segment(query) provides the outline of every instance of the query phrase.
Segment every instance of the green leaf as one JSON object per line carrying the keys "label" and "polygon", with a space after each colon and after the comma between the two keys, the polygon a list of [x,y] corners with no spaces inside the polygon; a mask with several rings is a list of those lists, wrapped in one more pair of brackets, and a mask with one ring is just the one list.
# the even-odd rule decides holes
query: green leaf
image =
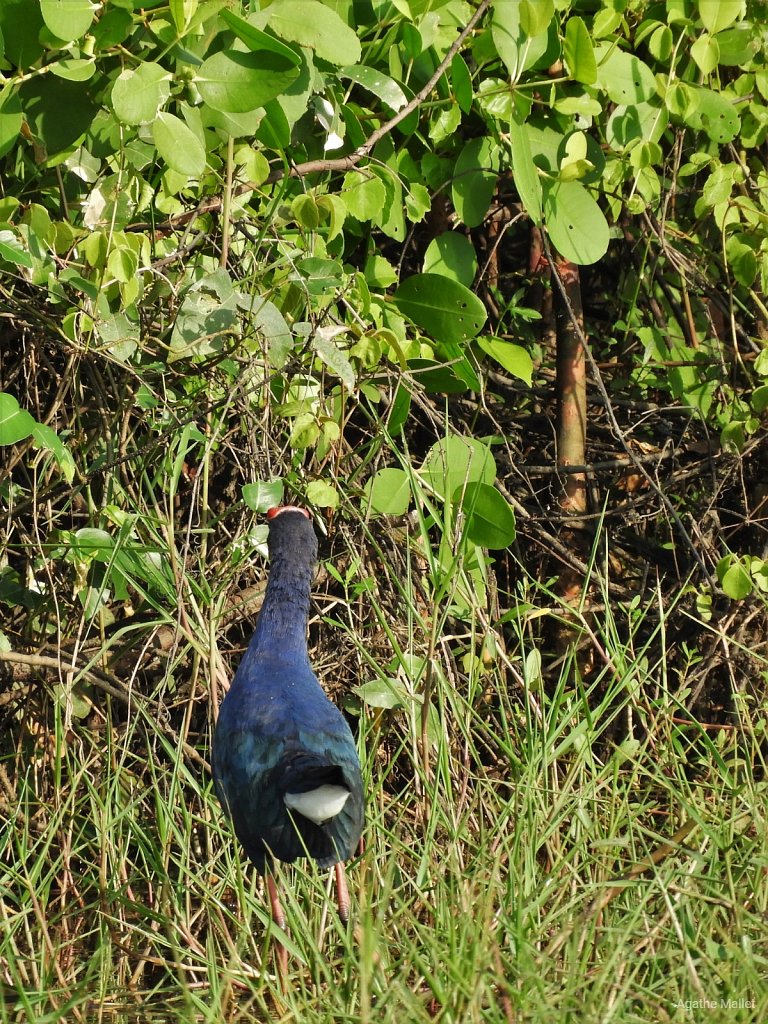
{"label": "green leaf", "polygon": [[299,449],[305,449],[314,445],[317,441],[320,435],[320,427],[314,414],[310,412],[300,414],[295,418],[289,440],[290,448]]}
{"label": "green leaf", "polygon": [[258,481],[252,484],[243,485],[242,494],[245,504],[252,510],[256,512],[265,512],[274,507],[280,505],[283,499],[284,487],[283,481],[278,479],[271,481]]}
{"label": "green leaf", "polygon": [[768,407],[768,385],[761,385],[752,392],[751,406],[754,412],[759,414],[765,412]]}
{"label": "green leaf", "polygon": [[20,266],[31,268],[34,266],[33,258],[17,237],[12,230],[4,229],[0,231],[0,258]]}
{"label": "green leaf", "polygon": [[496,188],[498,167],[498,150],[490,138],[484,136],[470,140],[463,148],[456,162],[454,176],[452,183],[452,196],[455,209],[462,222],[469,227],[475,227],[481,224],[488,210]]}
{"label": "green leaf", "polygon": [[12,395],[5,393],[0,393],[0,446],[10,445],[27,438],[31,435],[36,424],[34,418],[25,410],[20,409],[18,402]]}
{"label": "green leaf", "polygon": [[222,268],[193,284],[187,291],[177,315],[170,341],[169,362],[181,358],[205,356],[221,352],[226,338],[237,328],[239,295],[233,288],[228,273]]}
{"label": "green leaf", "polygon": [[514,182],[526,211],[536,225],[541,225],[543,193],[541,179],[533,158],[528,126],[517,119],[517,115],[515,110],[509,124],[510,152]]}
{"label": "green leaf", "polygon": [[719,32],[731,25],[740,16],[743,6],[742,0],[699,0],[699,13],[703,23],[708,32],[714,34]]}
{"label": "green leaf", "polygon": [[301,65],[301,56],[283,42],[226,9],[221,12],[221,17],[235,33],[252,51],[267,50],[278,54],[291,64],[297,67]]}
{"label": "green leaf", "polygon": [[411,501],[411,491],[408,476],[403,470],[392,468],[386,468],[377,472],[365,485],[364,492],[367,502],[367,512],[377,515],[404,515]]}
{"label": "green leaf", "polygon": [[605,44],[601,44],[597,80],[600,86],[616,104],[631,104],[649,100],[656,94],[656,82],[654,74],[648,66],[636,56],[617,49],[606,49]]}
{"label": "green leaf", "polygon": [[580,265],[590,265],[605,256],[609,241],[609,229],[608,224],[599,206],[584,186],[577,181],[553,182],[546,190],[544,204],[546,228],[555,247],[564,258]]}
{"label": "green leaf", "polygon": [[522,380],[530,386],[532,382],[533,363],[530,355],[526,349],[520,346],[493,336],[482,336],[477,339],[477,343],[481,350],[491,357],[511,375]]}
{"label": "green leaf", "polygon": [[519,0],[520,12],[520,24],[523,34],[530,39],[538,36],[547,31],[554,17],[554,0]]}
{"label": "green leaf", "polygon": [[597,66],[593,47],[589,32],[583,20],[577,16],[569,18],[566,27],[564,50],[564,57],[571,74],[577,81],[590,85],[597,81]]}
{"label": "green leaf", "polygon": [[45,424],[36,423],[32,431],[32,436],[37,447],[51,452],[63,476],[67,482],[71,483],[75,473],[75,464],[71,453],[53,429]]}
{"label": "green leaf", "polygon": [[753,590],[753,582],[749,573],[741,561],[732,555],[727,555],[718,562],[716,569],[717,577],[726,596],[733,600],[741,600],[748,596]]}
{"label": "green leaf", "polygon": [[313,341],[313,347],[316,353],[329,370],[339,378],[348,390],[354,390],[356,383],[356,375],[353,367],[347,355],[333,340],[335,336],[346,332],[346,327],[317,327]]}
{"label": "green leaf", "polygon": [[730,143],[737,135],[741,126],[738,109],[734,104],[735,97],[702,87],[685,85],[689,102],[683,116],[686,123],[696,129],[703,129],[712,141],[722,144]]}
{"label": "green leaf", "polygon": [[429,450],[418,473],[441,499],[455,495],[457,490],[471,483],[479,483],[492,484],[496,476],[496,466],[489,448],[481,442],[471,437],[452,436],[440,440]]}
{"label": "green leaf", "polygon": [[194,80],[205,102],[214,109],[222,112],[243,113],[261,107],[287,89],[299,74],[298,69],[285,57],[270,51],[246,52],[226,50],[217,53],[206,60],[198,70]]}
{"label": "green leaf", "polygon": [[703,75],[710,75],[717,67],[719,62],[720,52],[718,43],[716,38],[706,33],[704,33],[696,39],[690,49],[691,56]]}
{"label": "green leaf", "polygon": [[374,68],[364,65],[357,66],[346,66],[339,68],[337,74],[342,78],[350,79],[378,97],[387,106],[395,113],[407,104],[408,100],[400,85],[393,79]]}
{"label": "green leaf", "polygon": [[303,193],[295,197],[291,203],[291,212],[298,225],[310,231],[316,231],[320,222],[320,213],[317,202],[312,195]]}
{"label": "green leaf", "polygon": [[429,244],[425,252],[423,267],[424,273],[438,274],[451,279],[467,287],[471,285],[476,275],[478,266],[475,249],[471,241],[464,235],[458,232],[446,231],[434,238]]}
{"label": "green leaf", "polygon": [[458,105],[462,112],[466,114],[471,110],[474,94],[471,76],[466,63],[458,52],[452,59],[450,73],[452,89]]}
{"label": "green leaf", "polygon": [[367,706],[385,709],[391,709],[408,704],[411,699],[404,685],[394,678],[379,678],[356,687],[354,691]]}
{"label": "green leaf", "polygon": [[153,139],[160,155],[170,167],[182,174],[196,178],[202,174],[206,165],[206,155],[204,147],[194,132],[179,118],[167,112],[160,112],[152,124]]}
{"label": "green leaf", "polygon": [[40,0],[40,7],[45,24],[52,34],[62,41],[69,41],[77,39],[86,33],[91,25],[98,7],[87,0]]}
{"label": "green leaf", "polygon": [[319,58],[336,65],[353,65],[359,62],[361,55],[361,45],[356,33],[344,22],[334,10],[317,0],[275,0],[266,9],[270,27],[282,38],[313,50]]}
{"label": "green leaf", "polygon": [[[491,32],[493,42],[499,55],[506,66],[513,84],[517,82],[523,72],[534,65],[545,54],[548,44],[548,31],[544,31],[532,37],[523,29],[521,14],[521,4],[515,0],[504,0],[494,3]],[[528,11],[536,21],[534,3],[529,3]],[[549,5],[545,0],[542,10],[546,13]]]}
{"label": "green leaf", "polygon": [[343,182],[341,196],[345,205],[347,213],[363,223],[373,220],[383,209],[386,199],[386,187],[380,178],[373,174],[359,171],[351,171],[345,175]]}
{"label": "green leaf", "polygon": [[308,501],[313,505],[317,507],[334,509],[338,507],[340,499],[338,491],[335,487],[325,481],[320,480],[316,480],[309,483],[306,488],[306,496]]}
{"label": "green leaf", "polygon": [[112,106],[118,118],[126,124],[138,125],[152,122],[170,94],[171,75],[157,63],[148,62],[140,64],[136,70],[128,69],[122,71],[115,81],[111,93]]}
{"label": "green leaf", "polygon": [[466,531],[467,536],[472,543],[488,549],[503,549],[513,543],[516,535],[516,527],[514,513],[510,505],[491,484],[484,482],[469,482],[463,489],[459,489],[454,495],[454,502],[459,502],[467,518]]}
{"label": "green leaf", "polygon": [[64,59],[56,61],[49,65],[52,74],[63,79],[80,82],[90,80],[93,76],[96,70],[96,63],[94,59],[91,58],[87,59]]}
{"label": "green leaf", "polygon": [[17,91],[11,86],[6,86],[0,93],[0,158],[9,151],[17,140],[23,121],[23,115]]}
{"label": "green leaf", "polygon": [[485,324],[487,314],[481,300],[461,284],[436,274],[417,274],[405,280],[394,294],[394,300],[399,310],[439,341],[448,342],[460,342],[476,336]]}

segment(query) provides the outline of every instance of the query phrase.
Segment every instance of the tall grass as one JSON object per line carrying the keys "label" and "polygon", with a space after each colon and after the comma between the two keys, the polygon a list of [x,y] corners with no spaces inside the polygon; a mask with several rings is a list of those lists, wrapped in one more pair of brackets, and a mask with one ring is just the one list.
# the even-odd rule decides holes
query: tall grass
{"label": "tall grass", "polygon": [[[494,659],[473,656],[487,639],[488,607],[462,623],[450,617],[451,588],[427,572],[418,549],[405,535],[350,563],[358,568],[342,596],[318,597],[319,620],[312,623],[316,662],[329,669],[337,698],[355,705],[367,792],[366,849],[349,870],[354,907],[351,924],[343,928],[333,908],[327,875],[308,863],[280,870],[288,921],[289,973],[282,985],[274,976],[274,932],[258,878],[241,854],[214,796],[205,758],[209,742],[207,694],[201,685],[184,690],[175,674],[194,661],[194,646],[185,639],[158,676],[154,694],[125,687],[125,701],[92,689],[95,711],[81,722],[66,704],[39,694],[19,708],[3,741],[3,809],[8,819],[0,837],[2,1020],[125,1020],[156,1013],[182,1020],[385,1021],[760,1020],[768,1011],[765,917],[768,900],[768,834],[763,760],[764,710],[743,699],[732,727],[706,728],[687,716],[659,658],[665,626],[663,608],[612,606],[571,621],[574,643],[590,636],[604,663],[582,680],[577,658],[568,656],[546,686],[531,656],[551,594],[532,582]],[[338,676],[356,666],[354,682],[392,676],[394,663],[412,697],[393,709],[369,707],[338,687]],[[332,670],[337,649],[345,668]],[[655,627],[641,630],[652,611]]]}
{"label": "tall grass", "polygon": [[[50,595],[25,619],[37,653],[0,652],[1,665],[16,672],[3,691],[0,772],[0,1008],[3,1021],[178,1020],[182,1021],[427,1022],[760,1020],[768,1014],[765,926],[768,897],[764,698],[737,686],[732,715],[699,722],[687,709],[698,655],[672,668],[668,619],[676,603],[658,589],[621,603],[601,587],[599,535],[581,611],[559,607],[556,587],[530,577],[521,559],[501,555],[496,566],[468,545],[450,508],[422,494],[410,522],[363,521],[352,481],[335,480],[345,502],[325,541],[310,630],[313,658],[333,697],[355,718],[367,792],[366,848],[349,869],[354,914],[345,928],[334,911],[327,875],[308,862],[280,870],[288,923],[289,973],[281,985],[274,975],[275,932],[259,879],[240,851],[214,795],[207,760],[215,704],[253,624],[252,592],[236,608],[231,595],[264,578],[264,559],[254,554],[253,519],[229,501],[235,483],[257,459],[214,417],[197,450],[197,473],[184,483],[193,437],[161,422],[165,446],[135,442],[133,474],[111,473],[86,508],[33,506],[17,524],[27,540],[30,565]],[[57,532],[66,523],[107,528],[120,542],[106,554],[88,536],[67,547]],[[269,452],[270,471],[301,486],[301,472],[291,452]],[[380,432],[358,450],[361,477],[382,454]],[[570,639],[554,661],[546,638],[556,624]],[[391,702],[356,687],[379,680]],[[221,463],[239,468],[218,484]]]}

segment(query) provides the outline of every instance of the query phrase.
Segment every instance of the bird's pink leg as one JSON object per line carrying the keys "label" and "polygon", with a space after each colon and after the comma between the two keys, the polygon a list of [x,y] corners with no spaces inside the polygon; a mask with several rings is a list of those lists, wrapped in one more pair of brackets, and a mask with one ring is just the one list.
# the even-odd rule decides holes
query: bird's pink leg
{"label": "bird's pink leg", "polygon": [[[285,931],[286,925],[285,915],[282,908],[278,886],[272,874],[267,874],[267,887],[269,896],[272,919],[281,930]],[[282,978],[286,977],[288,964],[288,951],[278,937],[277,942],[277,959],[278,975]]]}
{"label": "bird's pink leg", "polygon": [[350,912],[350,900],[348,887],[346,877],[344,862],[337,862],[335,865],[335,875],[338,907],[341,920],[344,924],[348,923]]}

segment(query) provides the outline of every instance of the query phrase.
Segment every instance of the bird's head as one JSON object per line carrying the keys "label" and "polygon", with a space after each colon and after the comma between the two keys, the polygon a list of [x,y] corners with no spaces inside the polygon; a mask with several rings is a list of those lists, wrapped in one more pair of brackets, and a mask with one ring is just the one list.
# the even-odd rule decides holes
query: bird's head
{"label": "bird's head", "polygon": [[287,505],[272,508],[266,513],[269,525],[268,545],[271,562],[277,558],[284,559],[295,565],[305,565],[311,569],[314,565],[317,557],[317,540],[310,514],[307,510],[296,506]]}
{"label": "bird's head", "polygon": [[298,512],[305,516],[308,519],[310,519],[310,513],[305,509],[298,506],[287,505],[285,506],[278,506],[269,509],[266,514],[267,518],[270,522],[282,514],[288,512]]}

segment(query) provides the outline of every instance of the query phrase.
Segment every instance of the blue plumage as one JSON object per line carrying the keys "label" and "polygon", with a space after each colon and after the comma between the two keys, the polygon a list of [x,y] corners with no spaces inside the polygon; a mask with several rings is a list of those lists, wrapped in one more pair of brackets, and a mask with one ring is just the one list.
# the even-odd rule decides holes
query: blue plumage
{"label": "blue plumage", "polygon": [[[341,712],[327,698],[310,666],[306,642],[311,580],[317,556],[317,542],[312,524],[303,510],[288,507],[270,511],[270,575],[263,606],[253,636],[220,709],[213,742],[212,759],[216,791],[250,860],[263,872],[273,857],[288,862],[308,854],[323,868],[351,858],[358,844],[363,824],[364,805],[360,765],[351,731]],[[325,820],[313,820],[296,808],[297,803],[316,818],[335,812]]]}

